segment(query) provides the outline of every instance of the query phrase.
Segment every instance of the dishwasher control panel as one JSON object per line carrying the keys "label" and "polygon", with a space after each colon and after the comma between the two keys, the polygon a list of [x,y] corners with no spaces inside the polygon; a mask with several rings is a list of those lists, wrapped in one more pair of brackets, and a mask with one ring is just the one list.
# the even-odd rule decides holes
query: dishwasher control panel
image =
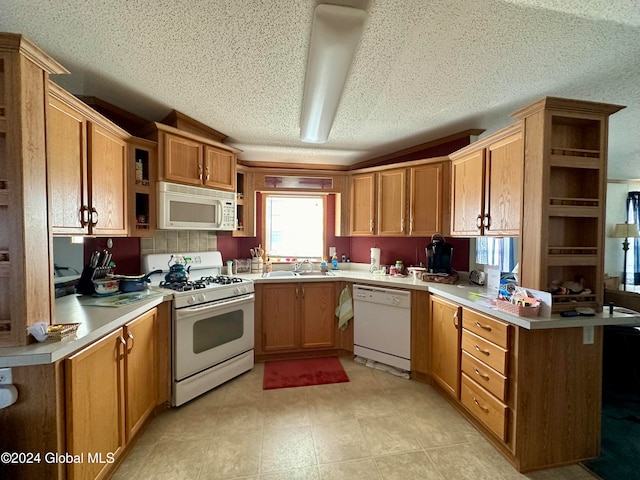
{"label": "dishwasher control panel", "polygon": [[411,305],[411,291],[397,290],[357,284],[353,286],[353,296],[354,302],[359,302],[358,301],[390,306],[398,308],[403,308],[410,309]]}

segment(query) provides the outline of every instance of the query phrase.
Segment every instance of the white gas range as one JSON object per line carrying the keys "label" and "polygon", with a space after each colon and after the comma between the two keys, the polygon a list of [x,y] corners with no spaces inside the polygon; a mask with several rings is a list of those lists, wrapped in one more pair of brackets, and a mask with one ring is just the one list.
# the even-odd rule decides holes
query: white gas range
{"label": "white gas range", "polygon": [[[149,277],[153,288],[167,288],[173,290],[172,341],[172,405],[178,406],[254,367],[254,286],[251,280],[221,275],[223,264],[220,252],[188,252],[184,253],[142,255],[142,271],[163,270]],[[169,281],[170,270],[174,273],[173,278],[181,281]],[[175,268],[176,262],[182,262],[182,267]]]}

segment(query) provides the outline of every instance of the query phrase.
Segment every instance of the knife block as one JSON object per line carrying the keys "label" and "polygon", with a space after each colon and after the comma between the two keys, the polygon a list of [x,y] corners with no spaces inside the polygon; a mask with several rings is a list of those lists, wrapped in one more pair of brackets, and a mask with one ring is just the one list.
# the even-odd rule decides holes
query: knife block
{"label": "knife block", "polygon": [[108,266],[104,267],[92,267],[88,265],[85,265],[80,278],[76,286],[76,292],[85,295],[92,295],[96,293],[93,280],[105,278],[112,268]]}

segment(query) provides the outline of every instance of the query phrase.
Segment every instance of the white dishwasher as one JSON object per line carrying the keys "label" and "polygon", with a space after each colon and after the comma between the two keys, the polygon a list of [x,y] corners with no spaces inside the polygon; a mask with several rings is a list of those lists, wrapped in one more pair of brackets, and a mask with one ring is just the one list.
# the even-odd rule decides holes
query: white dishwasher
{"label": "white dishwasher", "polygon": [[409,371],[411,367],[410,362],[411,340],[411,295],[409,291],[396,290],[356,284],[353,288],[354,332],[354,354],[375,361]]}

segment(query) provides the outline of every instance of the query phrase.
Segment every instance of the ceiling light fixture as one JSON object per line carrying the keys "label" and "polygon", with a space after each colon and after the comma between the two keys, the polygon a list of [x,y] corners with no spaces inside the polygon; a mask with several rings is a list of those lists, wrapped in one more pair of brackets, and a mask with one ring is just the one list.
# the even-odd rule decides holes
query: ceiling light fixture
{"label": "ceiling light fixture", "polygon": [[362,32],[366,15],[363,10],[339,5],[321,4],[315,8],[309,51],[300,126],[300,140],[307,143],[325,143],[328,138],[342,93],[353,56]]}

